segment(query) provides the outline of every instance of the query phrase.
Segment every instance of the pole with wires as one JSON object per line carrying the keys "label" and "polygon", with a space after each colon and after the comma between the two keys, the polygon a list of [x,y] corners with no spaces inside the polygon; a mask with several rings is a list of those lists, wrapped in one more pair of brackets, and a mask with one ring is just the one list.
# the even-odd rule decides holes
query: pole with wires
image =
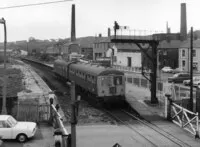
{"label": "pole with wires", "polygon": [[190,42],[191,47],[190,45],[191,50],[190,55],[190,110],[193,111],[193,27],[191,27],[191,31]]}

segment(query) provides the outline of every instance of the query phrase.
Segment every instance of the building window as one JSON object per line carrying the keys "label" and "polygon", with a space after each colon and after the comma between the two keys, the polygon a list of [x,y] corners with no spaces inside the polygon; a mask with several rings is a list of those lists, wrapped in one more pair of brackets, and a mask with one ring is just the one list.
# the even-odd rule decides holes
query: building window
{"label": "building window", "polygon": [[196,57],[196,50],[193,50],[193,57]]}
{"label": "building window", "polygon": [[182,67],[185,67],[185,60],[183,60],[182,63]]}
{"label": "building window", "polygon": [[193,64],[193,70],[198,70],[198,64],[199,63],[195,62]]}
{"label": "building window", "polygon": [[182,57],[185,57],[185,50],[183,48],[182,53]]}

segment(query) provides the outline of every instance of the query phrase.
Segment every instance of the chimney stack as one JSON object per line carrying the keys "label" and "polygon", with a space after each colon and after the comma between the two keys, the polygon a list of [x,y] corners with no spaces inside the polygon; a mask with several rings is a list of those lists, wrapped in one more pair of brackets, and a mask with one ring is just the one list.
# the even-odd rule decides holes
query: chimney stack
{"label": "chimney stack", "polygon": [[180,39],[182,40],[186,40],[187,38],[187,24],[186,9],[186,3],[181,3],[181,17],[180,32]]}
{"label": "chimney stack", "polygon": [[112,36],[111,35],[111,31],[109,27],[108,29],[108,37]]}
{"label": "chimney stack", "polygon": [[77,41],[76,40],[76,36],[75,23],[75,4],[72,5],[72,9],[71,22],[71,42]]}
{"label": "chimney stack", "polygon": [[166,22],[166,33],[170,33],[168,31],[168,22]]}
{"label": "chimney stack", "polygon": [[168,21],[166,24],[166,32],[167,34],[171,33],[171,31],[169,27],[168,26]]}

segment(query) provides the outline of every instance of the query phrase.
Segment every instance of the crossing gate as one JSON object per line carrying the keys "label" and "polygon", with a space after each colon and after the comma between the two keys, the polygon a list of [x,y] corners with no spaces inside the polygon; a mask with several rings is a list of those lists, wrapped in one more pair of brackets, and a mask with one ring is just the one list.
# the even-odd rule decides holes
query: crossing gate
{"label": "crossing gate", "polygon": [[199,121],[198,112],[196,113],[194,113],[176,104],[172,102],[171,107],[171,119],[174,123],[191,133],[191,134],[195,135],[195,138],[199,138],[199,123],[198,125]]}

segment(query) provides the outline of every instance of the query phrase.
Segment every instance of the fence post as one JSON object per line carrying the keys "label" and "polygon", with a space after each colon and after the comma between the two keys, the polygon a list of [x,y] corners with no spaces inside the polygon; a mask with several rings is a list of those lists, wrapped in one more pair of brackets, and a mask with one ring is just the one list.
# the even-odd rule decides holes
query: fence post
{"label": "fence post", "polygon": [[195,138],[199,138],[199,122],[198,111],[196,114],[196,131]]}
{"label": "fence post", "polygon": [[54,142],[55,147],[62,147],[63,146],[62,142],[63,144],[62,139],[62,131],[60,129],[56,129],[54,132],[54,136],[55,144]]}
{"label": "fence post", "polygon": [[172,96],[169,94],[165,94],[165,96],[166,96],[168,101],[166,102],[168,102],[167,105],[167,120],[171,121],[171,109],[172,103],[172,99],[170,97]]}
{"label": "fence post", "polygon": [[[178,95],[178,99],[182,98],[181,97],[181,88],[182,87],[178,86],[178,91],[179,91]],[[176,98],[176,100],[177,100],[177,99]]]}
{"label": "fence post", "polygon": [[140,77],[139,76],[139,81],[138,86],[141,87],[141,82],[142,78]]}
{"label": "fence post", "polygon": [[49,99],[50,105],[50,112],[49,123],[52,124],[53,124],[53,111],[51,105],[53,105],[53,98],[51,98]]}

